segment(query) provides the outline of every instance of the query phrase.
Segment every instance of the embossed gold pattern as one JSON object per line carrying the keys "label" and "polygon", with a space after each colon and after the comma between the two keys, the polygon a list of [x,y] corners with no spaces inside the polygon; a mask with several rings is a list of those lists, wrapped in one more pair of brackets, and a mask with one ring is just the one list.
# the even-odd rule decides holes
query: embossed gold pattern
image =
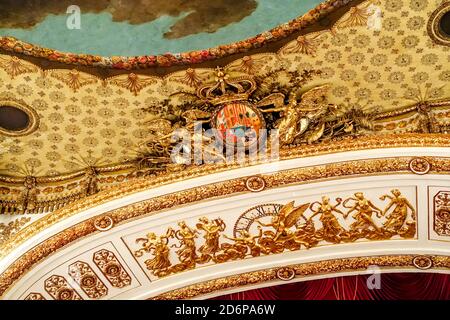
{"label": "embossed gold pattern", "polygon": [[130,276],[119,261],[114,253],[106,249],[102,249],[102,250],[95,252],[93,256],[93,260],[96,265],[101,271],[111,284],[114,287],[118,288],[122,288],[130,285],[132,281]]}
{"label": "embossed gold pattern", "polygon": [[450,191],[439,191],[433,198],[433,228],[436,233],[441,236],[450,236]]}
{"label": "embossed gold pattern", "polygon": [[54,300],[83,300],[79,294],[70,286],[68,282],[63,276],[54,275],[46,279],[44,283],[44,287],[46,292],[51,295]]}
{"label": "embossed gold pattern", "polygon": [[103,297],[108,294],[108,290],[104,283],[101,280],[95,273],[88,263],[82,261],[78,261],[68,266],[68,273],[71,277],[80,287],[86,294],[89,298],[94,299],[98,299]]}

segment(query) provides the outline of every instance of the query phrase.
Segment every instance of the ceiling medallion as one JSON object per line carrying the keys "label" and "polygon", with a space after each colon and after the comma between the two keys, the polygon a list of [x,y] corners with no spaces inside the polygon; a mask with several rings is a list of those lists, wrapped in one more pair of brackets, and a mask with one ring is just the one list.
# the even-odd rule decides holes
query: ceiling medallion
{"label": "ceiling medallion", "polygon": [[10,98],[6,99],[0,99],[0,135],[13,136],[21,136],[28,135],[35,131],[39,126],[39,118],[35,110],[30,107],[22,101]]}
{"label": "ceiling medallion", "polygon": [[413,262],[412,260],[414,266],[419,269],[424,270],[430,269],[433,265],[433,262],[431,258],[427,256],[417,256],[413,258]]}
{"label": "ceiling medallion", "polygon": [[423,175],[427,174],[430,170],[431,168],[431,164],[424,158],[419,157],[412,159],[409,163],[409,167],[412,172],[419,175]]}
{"label": "ceiling medallion", "polygon": [[433,40],[437,44],[446,46],[450,46],[450,2],[445,2],[440,6],[432,13],[428,22],[427,30],[429,35]]}

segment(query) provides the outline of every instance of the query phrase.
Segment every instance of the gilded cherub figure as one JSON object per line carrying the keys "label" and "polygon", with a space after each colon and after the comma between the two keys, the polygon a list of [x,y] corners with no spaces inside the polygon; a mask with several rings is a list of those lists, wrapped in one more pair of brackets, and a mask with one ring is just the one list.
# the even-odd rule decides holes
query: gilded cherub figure
{"label": "gilded cherub figure", "polygon": [[[297,89],[293,89],[289,92],[288,103],[284,104],[281,100],[272,102],[276,108],[267,109],[263,109],[262,112],[281,112],[281,118],[275,126],[279,131],[281,145],[285,145],[293,143],[296,138],[304,134],[310,127],[311,122],[320,118],[326,114],[332,108],[337,108],[326,103],[326,97],[329,86],[324,85],[313,88],[302,94],[299,102],[297,99]],[[307,136],[307,142],[311,143],[319,139],[323,133],[325,124],[321,124]]]}
{"label": "gilded cherub figure", "polygon": [[411,204],[401,193],[399,189],[392,189],[391,192],[393,196],[389,195],[384,195],[380,197],[381,200],[390,199],[390,202],[384,210],[383,209],[382,215],[385,216],[390,209],[395,205],[394,209],[387,218],[383,225],[383,229],[391,233],[396,234],[400,232],[406,221],[408,213],[408,209],[412,210],[411,211],[411,216],[413,221],[415,221],[415,209]]}

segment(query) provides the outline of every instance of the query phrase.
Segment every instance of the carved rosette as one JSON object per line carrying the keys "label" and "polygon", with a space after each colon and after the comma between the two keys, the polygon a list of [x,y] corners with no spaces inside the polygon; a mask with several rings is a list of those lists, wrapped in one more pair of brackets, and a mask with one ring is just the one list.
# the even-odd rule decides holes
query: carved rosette
{"label": "carved rosette", "polygon": [[83,300],[79,294],[70,286],[68,282],[63,276],[53,275],[44,282],[45,291],[51,295],[53,299],[58,300]]}
{"label": "carved rosette", "polygon": [[114,222],[112,218],[109,216],[103,216],[98,218],[94,221],[94,225],[97,230],[102,232],[109,231],[114,226]]}
{"label": "carved rosette", "polygon": [[279,280],[288,281],[294,279],[295,275],[296,274],[294,269],[289,267],[284,267],[277,270],[276,274]]}
{"label": "carved rosette", "polygon": [[245,183],[248,190],[252,192],[259,192],[264,190],[266,185],[265,181],[262,177],[258,176],[254,176],[248,178]]}
{"label": "carved rosette", "polygon": [[431,169],[431,165],[427,159],[419,157],[412,159],[409,164],[409,167],[412,172],[419,175],[424,175],[428,173]]}
{"label": "carved rosette", "polygon": [[434,231],[441,236],[450,236],[450,191],[439,191],[434,197],[434,202],[433,223]]}
{"label": "carved rosette", "polygon": [[103,297],[108,294],[108,289],[87,263],[78,261],[68,266],[68,272],[71,277],[90,298],[94,299],[98,299]]}
{"label": "carved rosette", "polygon": [[131,284],[132,280],[130,276],[121,264],[113,252],[109,251],[103,248],[102,250],[95,252],[93,256],[93,260],[96,265],[101,271],[105,277],[106,277],[113,287],[120,288],[126,287]]}

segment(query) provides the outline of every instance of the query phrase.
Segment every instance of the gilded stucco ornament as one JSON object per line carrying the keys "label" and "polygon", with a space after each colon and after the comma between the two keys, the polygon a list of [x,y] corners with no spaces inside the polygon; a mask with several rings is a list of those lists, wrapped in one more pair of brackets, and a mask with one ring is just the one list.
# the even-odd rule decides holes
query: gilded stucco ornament
{"label": "gilded stucco ornament", "polygon": [[[143,179],[138,182],[126,183],[115,189],[110,189],[50,214],[43,218],[38,220],[12,237],[3,244],[0,253],[2,258],[26,240],[58,222],[96,205],[133,193],[185,179],[230,169],[231,168],[210,168],[206,170],[198,168],[173,173],[152,179]],[[300,168],[263,175],[268,189],[299,183],[304,183],[327,179],[336,179],[348,176],[355,177],[376,174],[408,174],[411,157],[372,159],[330,164],[304,168]],[[192,203],[212,197],[229,195],[246,191],[245,179],[241,178],[195,188],[176,193],[158,197],[117,209],[108,213],[114,220],[117,225],[139,217],[156,214],[161,210],[184,204]],[[56,234],[29,250],[0,275],[0,294],[2,294],[27,271],[31,269],[34,265],[72,242],[98,232],[93,223],[98,217],[93,217]],[[373,146],[410,146],[415,144],[419,146],[434,145],[448,145],[448,138],[439,136],[429,137],[416,137],[410,136],[399,136],[397,140],[390,139],[358,140],[359,142],[352,141],[348,145],[349,150],[362,147],[358,144],[364,142],[364,147],[369,147],[372,140]],[[448,174],[450,170],[450,164],[447,158],[429,157],[433,174]],[[315,150],[313,154],[321,154],[321,152],[332,152],[333,148],[343,151],[342,146],[331,145],[323,150]],[[283,157],[287,159],[300,156],[290,150]],[[397,212],[403,212],[406,204],[401,204]],[[309,150],[302,148],[297,151],[304,155]],[[275,208],[269,210],[271,215],[276,212]],[[237,233],[235,237],[241,236]]]}
{"label": "gilded stucco ornament", "polygon": [[450,236],[450,191],[442,190],[435,194],[433,198],[433,228],[436,233],[441,236]]}
{"label": "gilded stucco ornament", "polygon": [[420,175],[424,175],[430,172],[431,168],[431,164],[429,162],[426,158],[418,157],[416,157],[410,161],[409,166],[410,170],[414,173]]}
{"label": "gilded stucco ornament", "polygon": [[[165,234],[157,235],[153,232],[148,233],[145,238],[135,239],[140,248],[133,253],[138,258],[147,257],[143,264],[158,278],[185,271],[207,263],[220,263],[265,255],[277,254],[287,251],[293,251],[315,247],[322,243],[336,244],[354,242],[361,239],[372,240],[386,240],[398,236],[407,239],[413,238],[416,234],[415,209],[398,189],[392,189],[390,195],[381,195],[380,200],[389,201],[384,209],[378,208],[360,192],[356,192],[354,196],[345,199],[337,198],[332,205],[328,196],[323,196],[321,201],[295,206],[294,200],[269,213],[256,207],[259,216],[254,216],[252,221],[244,228],[238,220],[235,225],[240,227],[233,237],[224,233],[226,225],[221,218],[212,219],[204,217],[200,218],[194,229],[183,221],[179,222],[177,227],[168,227]],[[354,221],[346,229],[334,214],[340,214],[346,219],[351,213]],[[374,221],[373,216],[386,217],[385,222],[381,225]],[[171,257],[173,253],[178,257],[178,263],[174,263]],[[261,222],[266,216],[270,216],[270,222]],[[197,245],[196,238],[202,238],[202,245]],[[253,222],[256,226],[256,233],[250,229]],[[320,225],[314,218],[319,215]],[[248,220],[245,215],[238,218]],[[229,240],[224,243],[222,239]]]}
{"label": "gilded stucco ornament", "polygon": [[265,180],[262,177],[258,176],[254,176],[248,178],[245,183],[248,190],[252,192],[259,192],[264,190],[266,186]]}
{"label": "gilded stucco ornament", "polygon": [[433,267],[433,261],[431,257],[427,256],[415,256],[412,261],[414,266],[418,269],[423,270],[427,270]]}
{"label": "gilded stucco ornament", "polygon": [[279,268],[276,273],[277,276],[280,280],[287,281],[291,280],[295,278],[295,271],[293,268],[289,267],[282,267],[284,268]]}
{"label": "gilded stucco ornament", "polygon": [[[193,163],[199,164],[203,162],[212,163],[228,159],[229,155],[228,148],[242,147],[249,151],[254,145],[266,145],[267,149],[276,148],[271,144],[267,146],[268,135],[276,135],[282,148],[294,144],[310,144],[345,136],[354,136],[373,129],[374,114],[367,112],[356,106],[331,105],[326,101],[330,85],[320,85],[304,91],[304,86],[321,72],[313,70],[288,72],[284,70],[274,71],[266,77],[258,77],[237,72],[227,72],[218,66],[213,81],[193,82],[196,87],[196,94],[185,91],[176,92],[160,106],[169,105],[173,109],[179,95],[183,96],[183,104],[179,107],[178,114],[174,113],[150,121],[148,125],[150,133],[148,141],[142,145],[138,159],[139,168],[160,166],[167,167],[172,162],[182,165]],[[183,146],[183,150],[188,156],[173,155],[173,151],[178,151],[180,139],[184,141],[188,137],[192,137],[191,143]],[[261,134],[262,129],[276,129],[267,134]],[[216,129],[212,135],[205,134],[210,129]],[[280,83],[280,77],[285,79],[284,83]],[[202,146],[194,145],[198,140]]]}
{"label": "gilded stucco ornament", "polygon": [[114,225],[114,221],[113,220],[110,216],[106,215],[98,218],[94,221],[95,228],[99,231],[104,232],[108,231],[112,229]]}

